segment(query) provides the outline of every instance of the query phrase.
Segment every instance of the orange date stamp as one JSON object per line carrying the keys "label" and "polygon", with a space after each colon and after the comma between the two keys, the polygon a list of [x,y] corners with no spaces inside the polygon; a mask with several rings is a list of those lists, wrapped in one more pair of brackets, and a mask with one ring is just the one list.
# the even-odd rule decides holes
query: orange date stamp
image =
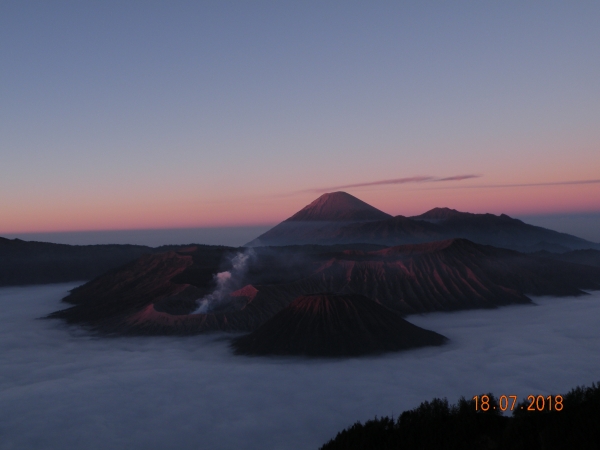
{"label": "orange date stamp", "polygon": [[503,412],[508,410],[513,411],[515,408],[527,411],[562,411],[564,407],[563,402],[563,397],[560,395],[550,395],[546,396],[538,395],[531,395],[527,396],[527,401],[520,404],[517,403],[518,397],[515,395],[502,395],[497,401],[492,401],[488,395],[483,395],[479,396],[475,395],[472,399],[475,405],[475,410],[484,412],[492,410],[499,410]]}

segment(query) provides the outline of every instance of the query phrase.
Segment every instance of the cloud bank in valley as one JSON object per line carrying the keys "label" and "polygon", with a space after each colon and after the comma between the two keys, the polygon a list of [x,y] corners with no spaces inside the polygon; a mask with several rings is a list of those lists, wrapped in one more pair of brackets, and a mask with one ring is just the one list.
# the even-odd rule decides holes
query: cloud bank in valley
{"label": "cloud bank in valley", "polygon": [[577,298],[535,299],[539,306],[516,306],[492,310],[410,316],[408,321],[450,337],[450,345],[369,358],[318,361],[292,358],[250,358],[233,356],[223,335],[185,337],[139,337],[104,339],[89,336],[86,332],[53,320],[35,320],[60,307],[59,300],[72,285],[47,286],[0,289],[0,351],[3,357],[0,361],[0,448],[122,449],[203,448],[222,449],[317,448],[343,428],[376,415],[397,414],[433,397],[447,397],[451,401],[489,391],[499,395],[557,394],[576,386],[598,381],[600,370],[600,330],[596,324],[600,313],[600,293]]}

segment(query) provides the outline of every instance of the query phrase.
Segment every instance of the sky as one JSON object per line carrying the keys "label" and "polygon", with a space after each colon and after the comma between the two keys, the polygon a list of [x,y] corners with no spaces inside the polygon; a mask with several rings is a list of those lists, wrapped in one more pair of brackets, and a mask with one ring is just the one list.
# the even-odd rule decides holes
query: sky
{"label": "sky", "polygon": [[0,7],[0,234],[105,230],[262,226],[282,221],[325,192],[342,189],[391,214],[414,215],[435,207],[517,216],[598,214],[600,205],[600,3],[591,1],[421,2],[319,2],[147,1],[28,2],[5,0]]}
{"label": "sky", "polygon": [[165,449],[315,449],[357,421],[398,414],[435,398],[447,397],[450,402],[491,392],[496,396],[517,395],[520,402],[530,395],[563,395],[574,387],[600,381],[600,327],[596,326],[600,310],[600,293],[579,297],[534,299],[538,305],[522,305],[497,309],[409,316],[408,321],[443,334],[451,340],[447,345],[373,357],[338,359],[266,358],[234,356],[220,335],[181,337],[132,337],[97,339],[78,327],[70,327],[57,320],[34,320],[65,306],[60,300],[74,284],[0,288],[0,374],[0,449]]}

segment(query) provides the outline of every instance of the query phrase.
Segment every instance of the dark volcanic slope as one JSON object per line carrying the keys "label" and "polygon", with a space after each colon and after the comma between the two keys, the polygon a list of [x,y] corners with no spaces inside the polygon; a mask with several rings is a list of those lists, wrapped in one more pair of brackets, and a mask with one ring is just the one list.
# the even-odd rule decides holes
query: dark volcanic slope
{"label": "dark volcanic slope", "polygon": [[[382,245],[398,245],[424,243],[446,239],[463,238],[477,243],[527,252],[546,249],[552,251],[558,248],[562,251],[577,249],[599,248],[599,245],[570,235],[527,224],[517,219],[513,219],[506,215],[480,214],[464,213],[452,210],[445,218],[427,219],[423,217],[432,217],[427,212],[424,216],[409,217],[399,216],[379,221],[333,225],[295,230],[288,227],[279,229],[273,243],[268,239],[261,241],[266,245],[280,245],[279,242],[292,243],[299,241],[299,243],[342,244],[359,242]],[[440,211],[430,211],[434,217],[443,217]],[[268,238],[272,236],[269,231],[263,235]]]}
{"label": "dark volcanic slope", "polygon": [[332,239],[339,227],[355,223],[360,223],[372,221],[379,221],[391,218],[392,216],[379,210],[351,195],[344,192],[333,192],[324,194],[292,216],[249,243],[248,246],[310,244],[325,244],[334,243]]}
{"label": "dark volcanic slope", "polygon": [[318,295],[301,296],[249,335],[234,339],[232,345],[236,353],[251,355],[296,355],[319,356],[351,356],[400,350],[431,345],[441,345],[447,338],[434,332],[423,329],[407,322],[400,315],[361,295],[316,294]]}
{"label": "dark volcanic slope", "polygon": [[0,238],[0,286],[55,283],[73,281],[88,280],[94,278],[107,271],[135,260],[145,254],[163,252],[176,246],[169,246],[154,248],[137,245],[70,245]]}
{"label": "dark volcanic slope", "polygon": [[600,268],[479,245],[461,238],[435,243],[401,246],[374,251],[327,249],[321,255],[311,245],[303,255],[301,246],[277,253],[276,249],[257,249],[255,257],[251,258],[245,279],[239,279],[238,287],[243,288],[231,294],[230,302],[207,314],[190,314],[196,307],[195,301],[214,289],[213,275],[225,269],[219,262],[225,254],[222,249],[194,249],[147,256],[123,268],[104,275],[78,288],[65,300],[76,305],[72,308],[55,313],[54,317],[61,317],[73,323],[82,323],[104,332],[158,334],[189,334],[211,331],[253,331],[300,296],[328,292],[363,295],[400,314],[406,314],[479,308],[493,308],[504,305],[531,302],[527,295],[581,295],[584,289],[600,289]]}
{"label": "dark volcanic slope", "polygon": [[546,252],[538,252],[536,255],[553,259],[592,266],[600,267],[600,251],[588,249],[589,250],[578,250],[562,253],[561,254]]}
{"label": "dark volcanic slope", "polygon": [[438,226],[445,238],[465,238],[478,243],[513,249],[521,251],[533,251],[540,250],[539,246],[545,244],[550,252],[555,247],[566,249],[582,249],[600,247],[599,245],[571,235],[524,223],[520,220],[512,218],[504,214],[498,216],[491,214],[476,214],[461,212],[447,208],[436,208],[419,216],[415,216],[410,219]]}
{"label": "dark volcanic slope", "polygon": [[[165,315],[171,317],[179,312],[186,314],[196,308],[195,300],[211,291],[213,275],[220,270],[223,257],[230,249],[226,247],[208,246],[193,246],[188,248],[151,255],[144,255],[135,261],[106,273],[87,283],[74,289],[62,300],[75,306],[53,313],[50,317],[61,318],[70,323],[82,323],[103,331],[131,332],[131,318],[149,306],[160,309],[167,308],[173,313]],[[186,333],[182,328],[178,333]]]}
{"label": "dark volcanic slope", "polygon": [[311,277],[302,281],[304,288],[313,292],[326,291],[361,294],[378,301],[384,305],[405,314],[478,308],[490,308],[510,304],[531,302],[526,295],[582,295],[581,289],[600,289],[600,272],[598,268],[543,258],[539,258],[509,250],[479,245],[463,239],[456,239],[440,242],[395,247],[373,252],[352,252],[332,254]]}
{"label": "dark volcanic slope", "polygon": [[[326,194],[326,196],[335,196],[335,202],[329,197],[323,196],[290,218],[271,229],[249,244],[250,246],[269,245],[318,244],[324,245],[358,243],[364,243],[388,246],[423,243],[456,238],[468,239],[477,243],[527,252],[543,250],[566,252],[570,250],[595,248],[600,249],[600,245],[566,234],[527,224],[503,214],[499,216],[491,214],[474,214],[461,212],[447,208],[436,208],[418,216],[410,217],[399,216],[391,217],[376,209],[377,215],[370,211],[368,215],[361,216],[359,207],[354,205],[360,202],[365,209],[366,203],[344,193]],[[351,197],[352,201],[345,202],[346,196]],[[333,202],[335,207],[326,207]]]}
{"label": "dark volcanic slope", "polygon": [[92,281],[75,289],[63,301],[76,305],[66,310],[56,312],[52,316],[64,318],[69,322],[99,323],[107,319],[114,319],[137,311],[147,305],[149,297],[156,301],[167,296],[173,296],[184,291],[190,285],[173,283],[171,279],[193,264],[192,257],[183,255],[173,252],[168,252],[157,255],[146,255],[120,269]]}

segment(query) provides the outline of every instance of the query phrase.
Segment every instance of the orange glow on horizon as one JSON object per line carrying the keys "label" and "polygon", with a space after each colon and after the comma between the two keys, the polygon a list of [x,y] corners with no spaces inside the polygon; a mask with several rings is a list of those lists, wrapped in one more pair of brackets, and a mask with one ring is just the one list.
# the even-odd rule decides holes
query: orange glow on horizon
{"label": "orange glow on horizon", "polygon": [[[96,202],[64,202],[50,206],[44,205],[34,209],[13,205],[3,210],[0,233],[13,233],[152,229],[200,228],[272,225],[281,222],[317,198],[320,194],[305,193],[286,197],[278,196],[260,196],[240,198],[224,198],[213,201],[201,201],[191,198],[172,201],[163,198],[156,201],[136,202],[126,199],[116,200],[101,199]],[[447,207],[466,212],[518,215],[600,212],[600,184],[584,185],[492,188],[456,189],[383,188],[358,190],[348,189],[349,193],[381,210],[393,215],[417,215],[435,207]]]}

